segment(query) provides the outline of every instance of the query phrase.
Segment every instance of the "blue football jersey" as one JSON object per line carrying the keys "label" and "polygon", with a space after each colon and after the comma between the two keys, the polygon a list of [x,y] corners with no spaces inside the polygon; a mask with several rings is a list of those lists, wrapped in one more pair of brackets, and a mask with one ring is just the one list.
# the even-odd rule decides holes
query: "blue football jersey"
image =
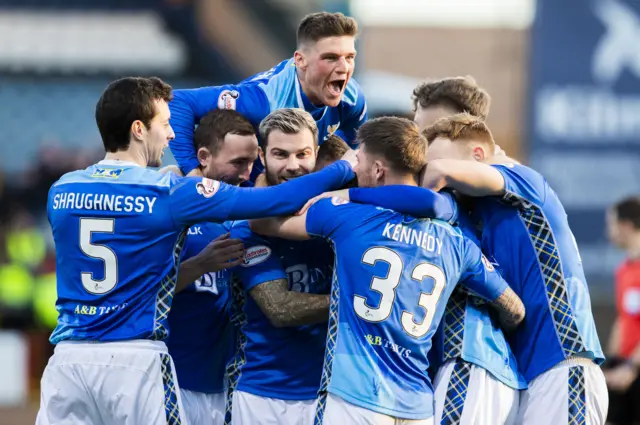
{"label": "blue football jersey", "polygon": [[244,295],[244,316],[239,331],[245,340],[236,354],[236,364],[242,364],[237,389],[261,396],[286,400],[310,400],[316,398],[320,383],[326,343],[327,323],[294,327],[274,327],[250,295],[251,289],[265,282],[277,279],[288,279],[290,290],[304,293],[329,294],[333,275],[333,252],[324,238],[305,241],[291,241],[274,238],[264,238],[252,233],[246,221],[236,223],[232,230],[232,237],[243,240],[246,251],[245,262],[235,270],[242,287],[238,288]]}
{"label": "blue football jersey", "polygon": [[55,243],[57,267],[57,296],[58,324],[51,337],[52,343],[69,340],[110,341],[138,339],[164,340],[168,335],[168,315],[173,296],[178,267],[188,227],[199,222],[218,222],[294,213],[311,197],[343,185],[353,177],[353,172],[344,161],[338,161],[328,173],[323,170],[281,185],[267,188],[238,188],[206,178],[179,178],[172,174],[163,174],[128,162],[105,160],[84,170],[74,171],[63,176],[50,188],[47,209]]}
{"label": "blue football jersey", "polygon": [[527,317],[510,341],[520,369],[524,376],[529,382],[543,372],[569,357],[575,355],[587,356],[601,363],[604,357],[597,334],[591,308],[590,297],[576,241],[570,229],[566,213],[556,194],[540,174],[525,166],[511,164],[494,166],[504,177],[506,193],[503,198],[484,198],[476,200],[475,217],[482,225],[481,249],[494,262],[498,264],[502,274],[522,300],[526,308]]}
{"label": "blue football jersey", "polygon": [[[519,371],[516,359],[497,321],[489,310],[489,306],[481,300],[471,294],[462,286],[458,286],[454,290],[447,304],[444,315],[437,332],[433,339],[433,354],[429,357],[433,362],[432,366],[436,368],[449,360],[459,358],[483,368],[504,384],[514,389],[520,390],[527,388],[527,383]],[[475,228],[465,211],[460,211],[458,218],[458,225],[465,236],[479,247],[480,243]]]}
{"label": "blue football jersey", "polygon": [[[177,137],[170,143],[171,150],[183,173],[187,174],[199,165],[193,145],[194,127],[207,113],[216,108],[237,110],[251,121],[256,128],[265,117],[273,111],[282,108],[297,108],[304,109],[311,114],[316,121],[320,144],[331,134],[336,133],[353,146],[356,131],[367,118],[367,109],[364,94],[355,80],[350,78],[340,103],[337,107],[316,106],[311,103],[301,88],[293,58],[283,61],[267,71],[255,75],[237,84],[174,91],[174,98],[169,104],[171,112],[171,124]],[[256,176],[264,168],[257,160],[252,176]]]}
{"label": "blue football jersey", "polygon": [[429,352],[432,338],[442,317],[448,299],[459,281],[476,294],[490,300],[495,300],[506,290],[507,284],[483,257],[478,247],[463,236],[461,231],[442,221],[426,219],[420,220],[378,207],[348,203],[335,198],[320,200],[307,211],[306,227],[309,234],[329,238],[333,244],[336,258],[336,271],[332,289],[326,355],[320,391],[334,394],[357,406],[398,418],[411,419],[427,419],[433,415],[433,389],[427,373]]}
{"label": "blue football jersey", "polygon": [[[175,295],[169,317],[170,337],[166,340],[169,352],[174,361],[176,373],[181,388],[202,393],[217,393],[225,391],[225,368],[234,348],[235,328],[231,323],[229,314],[230,294],[230,271],[226,269],[220,271],[206,274]],[[202,223],[189,228],[183,255],[183,261],[200,253],[211,241],[228,232],[226,224]]]}

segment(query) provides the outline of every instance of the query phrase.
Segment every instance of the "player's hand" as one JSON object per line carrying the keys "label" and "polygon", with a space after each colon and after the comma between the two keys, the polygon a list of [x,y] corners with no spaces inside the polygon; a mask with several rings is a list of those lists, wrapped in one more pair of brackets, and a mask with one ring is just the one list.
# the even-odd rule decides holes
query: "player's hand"
{"label": "player's hand", "polygon": [[357,156],[358,150],[356,149],[348,149],[345,153],[341,159],[342,160],[347,161],[351,166],[353,170],[358,163],[358,159]]}
{"label": "player's hand", "polygon": [[605,372],[605,377],[608,387],[616,391],[625,392],[635,380],[638,374],[638,369],[632,365],[627,363],[625,363]]}
{"label": "player's hand", "polygon": [[431,189],[435,191],[439,191],[445,187],[446,187],[446,180],[443,176],[441,163],[437,160],[432,160],[427,163],[420,174],[420,186],[426,188]]}
{"label": "player's hand", "polygon": [[267,187],[268,185],[266,178],[266,174],[263,172],[257,176],[254,186],[255,187]]}
{"label": "player's hand", "polygon": [[175,174],[180,177],[184,176],[183,175],[179,167],[175,165],[170,165],[162,168],[158,170],[160,173],[165,174],[171,172]]}
{"label": "player's hand", "polygon": [[336,197],[342,199],[346,201],[350,201],[349,193],[349,189],[341,189],[341,190],[326,192],[308,200],[306,204],[296,213],[297,217],[307,212],[310,207],[318,201],[322,199]]}
{"label": "player's hand", "polygon": [[204,273],[215,272],[225,269],[234,267],[242,263],[245,253],[244,246],[241,240],[237,239],[230,239],[230,234],[226,233],[211,242],[197,255]]}
{"label": "player's hand", "polygon": [[187,174],[187,177],[204,177],[202,170],[198,167],[195,168]]}

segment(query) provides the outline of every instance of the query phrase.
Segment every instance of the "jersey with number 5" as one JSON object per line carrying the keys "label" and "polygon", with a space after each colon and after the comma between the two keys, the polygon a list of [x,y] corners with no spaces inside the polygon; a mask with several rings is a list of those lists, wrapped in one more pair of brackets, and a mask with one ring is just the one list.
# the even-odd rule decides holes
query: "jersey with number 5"
{"label": "jersey with number 5", "polygon": [[[139,339],[164,340],[168,335],[168,316],[175,288],[178,266],[188,227],[194,223],[254,218],[272,214],[293,213],[310,197],[345,182],[332,181],[317,173],[311,182],[308,175],[291,183],[262,189],[238,188],[205,178],[178,178],[173,173],[165,174],[127,162],[106,160],[85,169],[66,174],[50,188],[47,209],[55,243],[57,267],[57,296],[58,324],[51,337],[52,343],[68,340],[108,341]],[[324,176],[339,177],[342,171],[339,165]],[[351,178],[351,171],[347,170],[343,179]],[[289,205],[292,198],[299,198]]]}
{"label": "jersey with number 5", "polygon": [[492,302],[506,290],[507,284],[483,257],[478,247],[463,236],[460,230],[438,220],[419,220],[374,206],[345,203],[334,198],[320,200],[307,211],[307,233],[328,238],[333,244],[336,257],[336,273],[332,288],[328,340],[321,390],[334,394],[358,406],[397,418],[426,419],[433,415],[433,388],[426,372],[428,365],[427,355],[432,345],[431,340],[442,317],[447,301],[458,282],[465,284],[470,290]]}

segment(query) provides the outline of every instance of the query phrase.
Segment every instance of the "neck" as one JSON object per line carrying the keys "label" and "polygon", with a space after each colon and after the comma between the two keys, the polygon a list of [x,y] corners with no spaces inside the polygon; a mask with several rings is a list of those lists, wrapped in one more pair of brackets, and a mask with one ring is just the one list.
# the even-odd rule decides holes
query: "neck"
{"label": "neck", "polygon": [[315,106],[324,106],[312,93],[305,80],[304,74],[300,69],[296,69],[297,74],[301,89],[304,94],[311,103]]}
{"label": "neck", "polygon": [[418,186],[417,180],[416,176],[412,175],[397,175],[388,173],[385,177],[383,184],[388,186],[389,185],[401,185],[414,186]]}
{"label": "neck", "polygon": [[141,153],[129,149],[125,151],[107,152],[104,159],[107,160],[115,160],[131,162],[135,163],[143,167],[147,167],[147,161]]}
{"label": "neck", "polygon": [[630,259],[635,260],[640,259],[640,232],[635,234],[631,237],[631,240],[626,250],[626,254]]}

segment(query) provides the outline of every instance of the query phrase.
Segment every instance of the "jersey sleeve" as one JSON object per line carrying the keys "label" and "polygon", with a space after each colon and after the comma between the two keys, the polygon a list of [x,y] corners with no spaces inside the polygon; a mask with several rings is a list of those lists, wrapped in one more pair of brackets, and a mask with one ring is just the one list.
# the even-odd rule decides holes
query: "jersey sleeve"
{"label": "jersey sleeve", "polygon": [[539,173],[528,167],[517,164],[502,164],[492,166],[499,171],[504,178],[505,188],[505,200],[509,200],[514,197],[532,202],[538,205],[542,205],[546,198],[546,183],[544,177]]}
{"label": "jersey sleeve", "polygon": [[330,166],[318,172],[303,176],[279,185],[265,188],[240,188],[207,178],[187,177],[172,181],[169,198],[170,209],[175,225],[179,228],[200,222],[207,221],[220,223],[229,220],[240,220],[293,214],[301,208],[307,200],[322,193],[341,187],[353,179],[354,175],[350,165],[344,161],[338,161]]}
{"label": "jersey sleeve", "polygon": [[508,285],[495,268],[482,253],[479,247],[469,239],[465,238],[463,242],[464,244],[464,262],[460,281],[465,286],[475,295],[491,302],[497,299],[508,287]]}
{"label": "jersey sleeve", "polygon": [[455,222],[457,218],[458,212],[457,204],[450,193],[438,193],[432,190],[424,188],[404,185],[391,185],[374,188],[353,188],[349,189],[349,197],[351,201],[359,203],[369,204],[392,210],[415,217],[428,218],[435,218],[450,222]]}
{"label": "jersey sleeve", "polygon": [[355,80],[351,80],[348,85],[343,101],[347,107],[343,119],[340,129],[335,133],[339,136],[352,148],[357,148],[355,141],[357,129],[368,119],[367,106],[365,97],[363,92]]}
{"label": "jersey sleeve", "polygon": [[280,259],[273,250],[270,242],[266,239],[252,232],[249,228],[245,221],[239,226],[234,226],[231,230],[231,238],[236,238],[242,240],[245,248],[245,255],[243,263],[236,267],[234,271],[241,281],[244,289],[248,292],[256,286],[269,281],[280,279],[287,279],[287,275]]}
{"label": "jersey sleeve", "polygon": [[186,175],[199,165],[194,147],[194,126],[210,111],[217,108],[224,109],[234,109],[241,113],[257,127],[262,119],[268,115],[270,111],[269,103],[263,90],[256,84],[241,84],[205,87],[193,89],[175,90],[173,99],[169,104],[171,115],[171,124],[175,133],[175,139],[168,144],[182,172]]}

